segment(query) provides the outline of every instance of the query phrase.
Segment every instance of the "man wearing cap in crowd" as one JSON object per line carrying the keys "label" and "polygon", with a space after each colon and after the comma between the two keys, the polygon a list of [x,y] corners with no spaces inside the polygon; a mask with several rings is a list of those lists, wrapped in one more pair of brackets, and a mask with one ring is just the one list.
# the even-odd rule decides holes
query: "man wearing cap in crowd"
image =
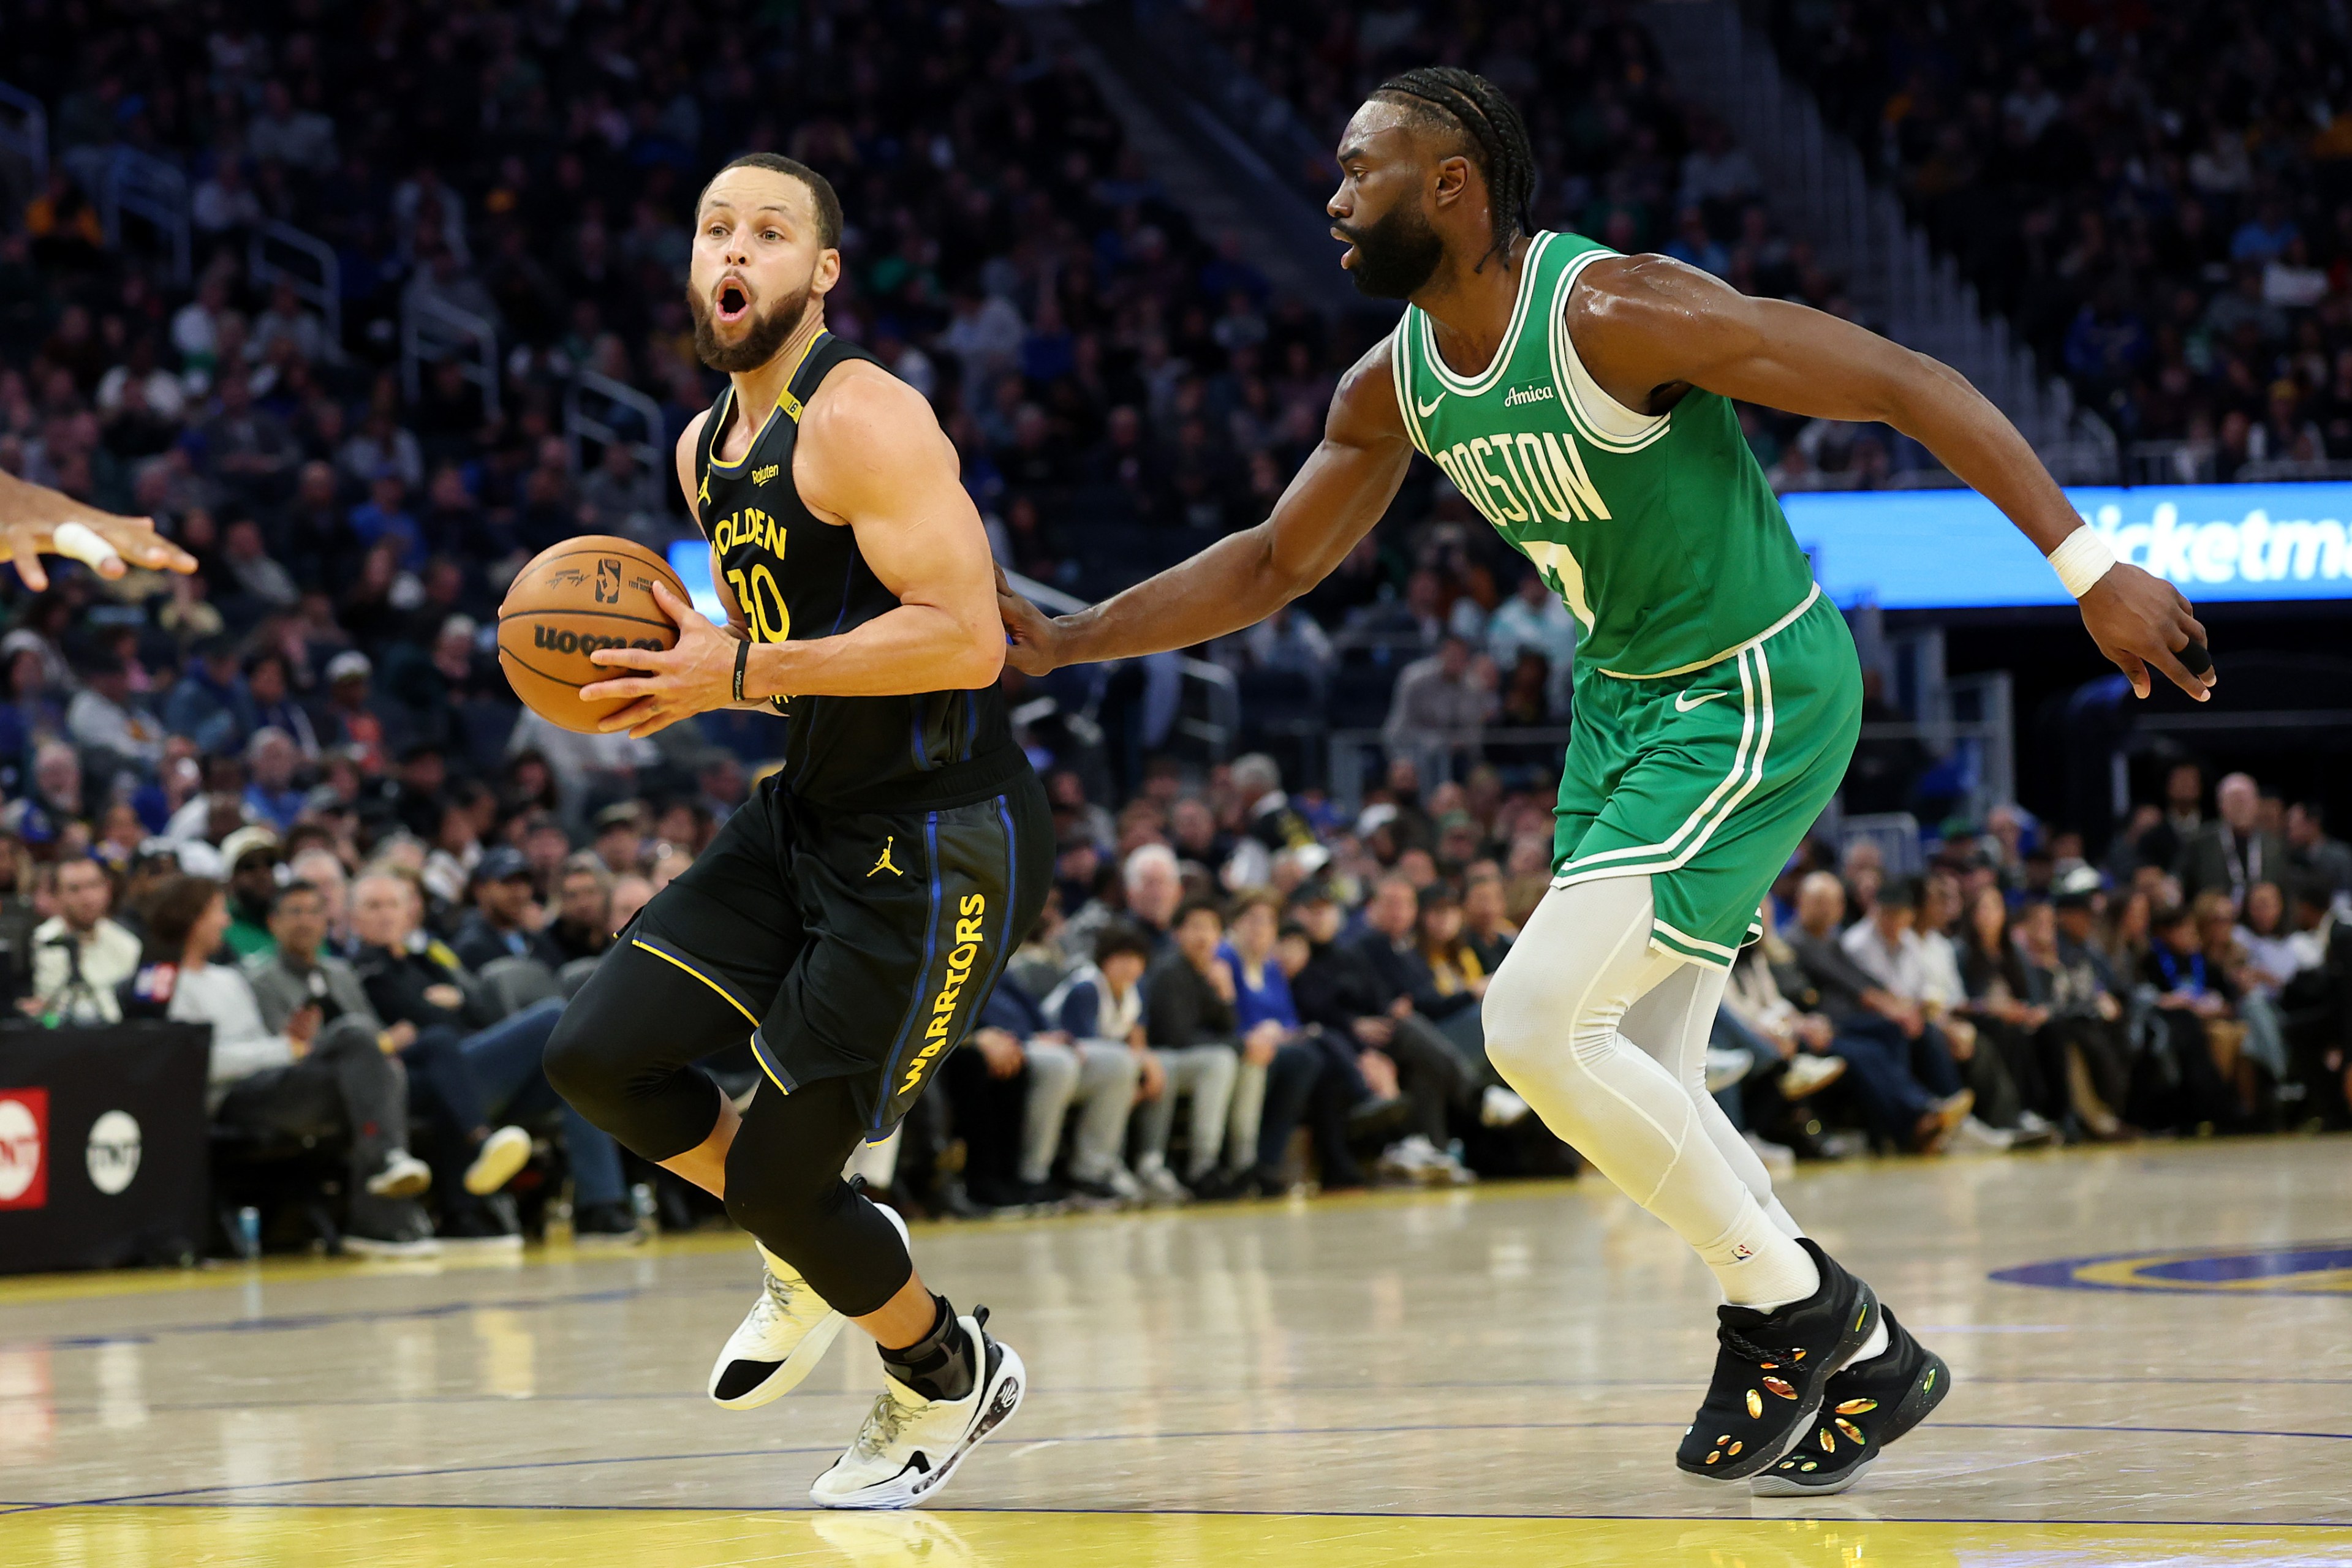
{"label": "man wearing cap in crowd", "polygon": [[541,928],[541,912],[535,902],[531,868],[521,851],[501,844],[486,852],[473,872],[469,889],[474,906],[452,937],[452,947],[466,967],[478,972],[496,959],[513,956],[535,958],[554,969],[564,962],[564,955]]}
{"label": "man wearing cap in crowd", "polygon": [[217,634],[198,643],[181,678],[163,700],[161,711],[163,725],[171,733],[189,737],[204,752],[233,749],[243,737],[238,712],[237,662],[234,639]]}
{"label": "man wearing cap in crowd", "polygon": [[328,664],[325,673],[329,704],[326,716],[333,732],[324,738],[327,744],[354,747],[363,768],[373,774],[383,767],[384,726],[369,706],[373,664],[365,654],[354,649],[337,653]]}
{"label": "man wearing cap in crowd", "polygon": [[108,754],[124,764],[136,763],[152,768],[160,758],[164,731],[157,721],[133,705],[130,673],[122,659],[110,652],[95,654],[82,670],[82,685],[67,709],[67,728],[77,746]]}
{"label": "man wearing cap in crowd", "polygon": [[269,925],[270,911],[278,897],[280,841],[272,828],[250,823],[228,834],[221,842],[221,859],[228,870],[227,902],[231,921],[224,935],[224,943],[236,960],[268,956],[276,950]]}

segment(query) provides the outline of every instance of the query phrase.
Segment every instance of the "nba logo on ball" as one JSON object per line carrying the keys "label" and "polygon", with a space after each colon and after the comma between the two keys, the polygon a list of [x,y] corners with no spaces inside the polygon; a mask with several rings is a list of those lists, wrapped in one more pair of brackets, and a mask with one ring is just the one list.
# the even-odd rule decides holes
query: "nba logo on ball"
{"label": "nba logo on ball", "polygon": [[0,1210],[45,1207],[47,1178],[45,1157],[47,1105],[46,1090],[39,1089],[0,1090]]}
{"label": "nba logo on ball", "polygon": [[138,1122],[126,1112],[116,1110],[102,1113],[92,1126],[86,1151],[86,1164],[90,1181],[100,1193],[109,1196],[120,1195],[130,1186],[137,1174],[142,1154],[142,1134]]}

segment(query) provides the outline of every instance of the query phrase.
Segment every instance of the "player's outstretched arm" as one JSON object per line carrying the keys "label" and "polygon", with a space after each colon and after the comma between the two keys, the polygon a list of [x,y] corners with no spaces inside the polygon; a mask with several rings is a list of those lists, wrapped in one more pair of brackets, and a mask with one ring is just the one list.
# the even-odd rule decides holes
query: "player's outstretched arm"
{"label": "player's outstretched arm", "polygon": [[1269,518],[1099,604],[1064,617],[1048,617],[998,580],[997,604],[1013,644],[1008,655],[1017,668],[1035,675],[1064,665],[1126,657],[1190,646],[1255,624],[1323,580],[1380,519],[1402,482],[1412,453],[1397,404],[1385,339],[1350,370],[1332,400],[1324,438],[1278,499]]}
{"label": "player's outstretched arm", "polygon": [[121,578],[131,565],[190,573],[196,569],[195,559],[156,532],[152,518],[125,517],[104,512],[53,489],[0,472],[0,559],[13,559],[26,586],[38,592],[49,583],[39,555],[58,553],[85,561],[105,578]]}
{"label": "player's outstretched arm", "polygon": [[[1700,270],[1662,256],[1640,256],[1595,262],[1568,306],[1568,325],[1579,355],[1610,395],[1640,412],[1683,384],[1816,418],[1883,422],[1920,442],[1958,478],[1990,499],[2047,557],[2067,545],[2061,561],[2072,563],[2084,540],[2067,541],[2084,526],[2021,434],[1957,371],[1842,319],[1783,301],[1748,298]],[[2150,691],[2150,665],[2201,702],[2215,681],[2210,666],[2192,674],[2179,651],[2207,641],[2187,599],[2170,584],[2123,561],[2098,570],[2105,558],[2094,548],[2091,580],[2077,594],[2084,622],[2102,652],[2121,668],[2141,697]]]}

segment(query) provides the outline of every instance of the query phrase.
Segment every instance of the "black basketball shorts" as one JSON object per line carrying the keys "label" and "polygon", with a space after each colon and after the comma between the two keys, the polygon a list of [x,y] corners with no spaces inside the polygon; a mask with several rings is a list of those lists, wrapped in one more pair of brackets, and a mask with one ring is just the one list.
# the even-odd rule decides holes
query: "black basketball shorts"
{"label": "black basketball shorts", "polygon": [[653,900],[619,938],[684,970],[724,997],[745,1019],[759,1065],[783,1092],[830,1077],[849,1077],[870,1142],[887,1136],[969,1030],[1008,960],[1043,910],[1054,865],[1054,830],[1045,793],[1026,767],[999,792],[969,803],[865,813],[821,808],[766,782],[729,820],[706,852]]}

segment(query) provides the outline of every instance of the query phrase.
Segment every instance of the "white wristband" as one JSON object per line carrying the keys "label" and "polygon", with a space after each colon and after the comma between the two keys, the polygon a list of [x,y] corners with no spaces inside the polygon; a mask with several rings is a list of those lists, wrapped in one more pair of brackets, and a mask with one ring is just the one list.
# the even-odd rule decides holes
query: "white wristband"
{"label": "white wristband", "polygon": [[2105,536],[2091,527],[2083,526],[2069,533],[2046,559],[2070,594],[2079,600],[2120,560]]}

